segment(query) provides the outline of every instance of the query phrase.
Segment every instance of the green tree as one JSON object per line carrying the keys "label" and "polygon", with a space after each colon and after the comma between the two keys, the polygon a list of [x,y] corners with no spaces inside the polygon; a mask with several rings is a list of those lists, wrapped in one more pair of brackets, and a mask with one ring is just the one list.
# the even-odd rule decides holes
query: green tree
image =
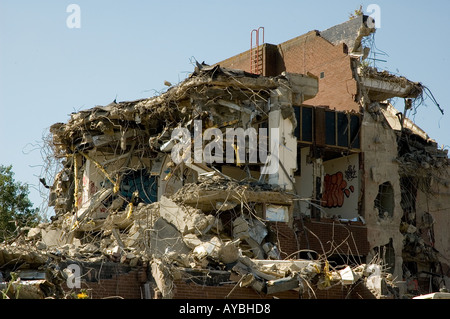
{"label": "green tree", "polygon": [[39,208],[33,208],[33,205],[28,197],[29,192],[28,185],[17,182],[14,179],[14,174],[12,170],[12,166],[6,166],[0,165],[0,242],[11,238],[17,235],[21,227],[26,226],[34,226],[38,223],[39,217]]}

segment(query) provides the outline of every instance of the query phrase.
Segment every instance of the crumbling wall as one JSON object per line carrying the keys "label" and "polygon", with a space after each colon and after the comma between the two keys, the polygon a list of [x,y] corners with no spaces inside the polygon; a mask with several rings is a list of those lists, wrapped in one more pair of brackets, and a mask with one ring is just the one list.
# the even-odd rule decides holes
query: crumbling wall
{"label": "crumbling wall", "polygon": [[[280,73],[284,71],[312,74],[319,79],[319,93],[307,102],[314,107],[315,122],[320,124],[321,119],[319,109],[323,107],[343,111],[362,111],[364,120],[361,129],[361,160],[359,170],[348,171],[361,173],[360,185],[354,185],[359,211],[355,212],[355,202],[350,200],[352,213],[338,207],[344,205],[326,191],[326,184],[331,190],[330,175],[325,181],[324,166],[332,170],[321,155],[322,150],[320,141],[324,130],[319,130],[318,138],[305,141],[313,144],[309,151],[303,143],[298,160],[300,165],[295,177],[297,195],[311,198],[313,202],[300,202],[294,216],[310,216],[324,219],[328,217],[341,218],[361,214],[366,223],[371,252],[366,259],[381,260],[391,273],[400,281],[406,278],[408,287],[412,272],[416,279],[419,274],[424,281],[448,280],[448,268],[447,264],[449,243],[446,235],[448,204],[448,152],[442,149],[405,115],[413,104],[420,104],[424,90],[423,84],[371,67],[367,57],[371,49],[363,45],[363,39],[375,32],[372,18],[362,15],[324,31],[313,31],[278,45],[279,54],[271,54],[264,57],[266,64],[268,58],[273,60],[270,72]],[[249,58],[248,51],[224,61],[226,65],[236,65],[243,68],[249,68],[251,63],[244,63]],[[405,98],[404,114],[394,109],[390,102],[391,98]],[[402,292],[422,293],[417,289],[403,289]],[[439,284],[432,285],[426,289],[439,289]],[[331,154],[338,161],[346,161],[335,154]],[[373,277],[370,285],[380,285]]]}
{"label": "crumbling wall", "polygon": [[[363,206],[363,216],[366,222],[368,233],[368,240],[372,248],[383,246],[392,241],[393,246],[395,253],[395,268],[390,270],[394,276],[402,278],[402,259],[403,237],[399,230],[401,221],[403,214],[400,203],[401,197],[400,180],[398,164],[395,160],[397,156],[397,137],[394,131],[389,128],[381,117],[378,121],[367,111],[364,115],[362,126],[362,143],[364,173],[363,180],[364,189]],[[379,194],[384,188],[379,186],[387,182],[392,186],[393,194],[392,194],[394,206],[392,210],[392,214],[386,211],[382,211],[375,203]]]}
{"label": "crumbling wall", "polygon": [[[364,212],[369,231],[369,238],[373,251],[372,256],[382,257],[387,267],[393,267],[403,294],[417,295],[446,288],[448,280],[448,238],[444,229],[448,226],[448,218],[442,212],[448,211],[448,155],[446,150],[439,149],[436,142],[429,138],[427,134],[389,104],[390,103],[374,103],[368,104],[368,111],[363,124],[365,182],[364,186],[365,202]],[[434,214],[442,224],[435,228],[434,223]],[[411,101],[405,100],[406,108]],[[384,165],[377,165],[377,160]]]}
{"label": "crumbling wall", "polygon": [[450,189],[448,179],[450,171],[449,167],[429,170],[430,175],[421,182],[423,183],[417,190],[415,211],[410,215],[410,221],[404,223],[405,229],[405,242],[407,258],[409,262],[414,262],[417,268],[408,266],[408,274],[411,276],[405,276],[408,283],[417,279],[423,294],[429,291],[439,291],[439,289],[450,286],[450,240],[448,234],[448,229],[450,229],[450,222],[448,216],[450,209]]}
{"label": "crumbling wall", "polygon": [[[447,231],[450,227],[450,221],[447,214],[450,212],[450,185],[448,181],[443,182],[433,179],[431,189],[432,195],[419,191],[417,195],[417,213],[416,218],[417,226],[422,229],[422,233],[429,244],[436,248],[442,255],[442,257],[450,256],[450,240]],[[445,170],[440,170],[436,172],[434,176],[449,176],[450,172],[449,167]],[[428,215],[429,213],[432,218],[430,219]]]}
{"label": "crumbling wall", "polygon": [[320,32],[321,36],[335,45],[344,43],[348,49],[348,53],[355,55],[362,55],[364,50],[366,50],[362,44],[363,38],[375,32],[375,21],[371,16],[361,15],[357,15],[347,21]]}

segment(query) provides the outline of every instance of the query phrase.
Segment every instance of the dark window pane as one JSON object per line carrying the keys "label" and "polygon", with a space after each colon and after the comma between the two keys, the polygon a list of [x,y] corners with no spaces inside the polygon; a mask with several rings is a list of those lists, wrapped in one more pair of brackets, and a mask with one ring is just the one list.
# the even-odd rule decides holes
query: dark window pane
{"label": "dark window pane", "polygon": [[328,111],[325,114],[326,134],[326,138],[325,143],[328,145],[336,145],[336,129],[335,114],[337,113]]}
{"label": "dark window pane", "polygon": [[338,139],[338,146],[347,147],[348,147],[348,142],[349,126],[347,114],[343,113],[337,113],[338,118],[337,119],[338,131],[337,129]]}
{"label": "dark window pane", "polygon": [[350,140],[351,144],[350,147],[353,148],[360,148],[360,133],[359,135],[360,129],[360,120],[359,116],[355,115],[351,115],[350,130]]}
{"label": "dark window pane", "polygon": [[295,117],[296,119],[297,125],[295,129],[294,130],[295,135],[298,141],[299,139],[300,141],[300,129],[301,125],[300,118],[300,107],[298,107],[294,106]]}
{"label": "dark window pane", "polygon": [[302,134],[302,141],[312,142],[313,130],[312,125],[313,121],[312,108],[306,107],[302,107],[302,128],[301,126]]}
{"label": "dark window pane", "polygon": [[300,144],[297,144],[297,169],[294,174],[296,176],[301,176],[301,148]]}

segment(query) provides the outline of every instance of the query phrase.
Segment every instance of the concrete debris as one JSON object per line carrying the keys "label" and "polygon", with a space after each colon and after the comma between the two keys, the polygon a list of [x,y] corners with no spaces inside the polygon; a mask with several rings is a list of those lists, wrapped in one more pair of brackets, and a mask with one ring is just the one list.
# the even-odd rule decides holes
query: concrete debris
{"label": "concrete debris", "polygon": [[350,285],[356,282],[354,273],[353,272],[350,266],[348,266],[342,270],[339,271],[339,274],[341,278],[343,286],[344,285]]}
{"label": "concrete debris", "polygon": [[35,239],[41,236],[41,228],[37,227],[30,229],[27,234],[27,238],[31,240]]}
{"label": "concrete debris", "polygon": [[154,258],[151,263],[151,271],[152,275],[156,282],[156,284],[164,299],[170,298],[173,292],[173,280],[171,276],[170,272],[167,266],[161,260]]}
{"label": "concrete debris", "polygon": [[450,293],[446,292],[435,292],[437,293],[432,293],[418,296],[411,298],[414,299],[450,299]]}
{"label": "concrete debris", "polygon": [[219,253],[219,261],[225,264],[230,264],[234,263],[239,259],[240,255],[239,241],[228,241],[223,244],[220,248]]}
{"label": "concrete debris", "polygon": [[213,237],[212,239],[206,242],[203,242],[199,245],[194,248],[193,253],[199,260],[203,259],[207,257],[210,257],[214,259],[218,259],[219,257],[219,252],[221,249],[222,244],[221,243],[220,239],[217,237]]}
{"label": "concrete debris", "polygon": [[208,232],[213,226],[216,222],[215,218],[211,215],[207,216],[202,213],[201,210],[195,209],[191,207],[181,207],[171,200],[164,196],[161,196],[160,202],[160,216],[172,224],[184,235],[190,233],[195,233],[200,235]]}
{"label": "concrete debris", "polygon": [[150,229],[149,234],[150,241],[149,244],[149,255],[162,256],[167,252],[172,250],[182,254],[187,254],[190,250],[186,245],[183,240],[182,234],[172,225],[161,217],[156,220],[152,228]]}

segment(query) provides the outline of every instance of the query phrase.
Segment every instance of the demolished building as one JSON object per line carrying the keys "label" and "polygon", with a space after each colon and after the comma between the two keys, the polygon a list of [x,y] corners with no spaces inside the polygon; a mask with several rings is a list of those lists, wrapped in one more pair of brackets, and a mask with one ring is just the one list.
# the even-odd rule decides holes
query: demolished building
{"label": "demolished building", "polygon": [[[264,44],[214,65],[199,64],[188,78],[156,97],[95,107],[72,114],[68,122],[54,124],[51,128],[53,153],[62,166],[50,189],[49,204],[56,210],[51,222],[27,230],[12,243],[0,246],[0,267],[9,295],[14,295],[19,286],[25,297],[67,297],[70,292],[88,289],[91,297],[178,298],[400,298],[438,291],[448,286],[450,245],[446,231],[450,225],[450,171],[447,150],[443,150],[406,116],[406,111],[423,95],[424,85],[368,66],[364,62],[368,52],[361,41],[375,32],[365,15],[323,31],[313,31],[279,45]],[[403,113],[396,110],[390,101],[394,97],[406,101]],[[119,286],[120,277],[134,282],[131,294]],[[114,289],[105,288],[114,280]],[[277,170],[268,170],[274,162]],[[243,144],[238,135],[244,132]]]}

